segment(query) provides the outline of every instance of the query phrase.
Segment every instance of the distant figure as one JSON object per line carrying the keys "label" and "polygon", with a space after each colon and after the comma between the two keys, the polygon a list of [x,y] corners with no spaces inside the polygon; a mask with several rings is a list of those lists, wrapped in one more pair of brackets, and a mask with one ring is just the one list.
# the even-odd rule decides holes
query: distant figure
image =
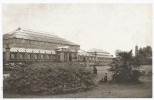
{"label": "distant figure", "polygon": [[97,74],[97,69],[94,65],[93,70],[93,74]]}
{"label": "distant figure", "polygon": [[101,83],[104,82],[103,76],[102,78],[99,82]]}
{"label": "distant figure", "polygon": [[105,84],[108,80],[107,77],[107,73],[106,72],[104,78],[104,82]]}
{"label": "distant figure", "polygon": [[85,61],[84,65],[87,67],[87,65]]}

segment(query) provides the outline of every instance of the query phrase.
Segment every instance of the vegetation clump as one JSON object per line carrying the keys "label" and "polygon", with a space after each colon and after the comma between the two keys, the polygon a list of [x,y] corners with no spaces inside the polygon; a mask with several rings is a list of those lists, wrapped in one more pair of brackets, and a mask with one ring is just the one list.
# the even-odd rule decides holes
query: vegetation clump
{"label": "vegetation clump", "polygon": [[72,92],[83,91],[90,89],[95,86],[95,77],[90,70],[88,70],[85,66],[78,63],[55,63],[51,62],[53,63],[37,63],[22,67],[12,73],[11,73],[10,77],[5,80],[5,85],[7,82],[7,88],[4,88],[5,91],[5,89],[16,93],[25,94],[45,95],[55,94],[59,94]]}
{"label": "vegetation clump", "polygon": [[117,52],[117,57],[114,59],[112,65],[111,63],[111,68],[109,70],[113,72],[112,81],[114,81],[118,83],[132,83],[136,82],[134,83],[139,83],[139,78],[141,75],[140,71],[136,69],[134,71],[133,67],[135,63],[132,62],[134,62],[133,59],[132,55],[132,51],[128,52]]}

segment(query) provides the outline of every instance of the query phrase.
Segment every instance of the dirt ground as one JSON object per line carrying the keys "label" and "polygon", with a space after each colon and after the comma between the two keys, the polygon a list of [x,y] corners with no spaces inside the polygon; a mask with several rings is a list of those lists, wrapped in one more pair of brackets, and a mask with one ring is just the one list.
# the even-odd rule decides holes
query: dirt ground
{"label": "dirt ground", "polygon": [[[6,98],[152,98],[152,79],[147,77],[143,79],[141,77],[141,83],[139,84],[128,84],[126,85],[114,83],[115,84],[107,83],[103,83],[92,89],[88,91],[84,92],[73,93],[60,95],[56,95],[40,96],[28,95],[12,94],[8,93],[4,93],[3,97]],[[112,73],[107,71],[107,69],[110,67],[106,66],[99,66],[101,67],[97,67],[98,71],[98,80],[99,80],[103,77],[105,73],[108,73],[108,77],[109,81],[111,79],[111,75]],[[140,70],[144,70],[147,73],[152,70],[152,66],[145,65],[140,67]]]}

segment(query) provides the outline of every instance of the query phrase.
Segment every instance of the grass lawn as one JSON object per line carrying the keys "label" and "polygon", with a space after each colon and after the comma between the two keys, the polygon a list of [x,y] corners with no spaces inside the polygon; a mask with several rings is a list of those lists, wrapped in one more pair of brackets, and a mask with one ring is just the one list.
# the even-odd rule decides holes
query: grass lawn
{"label": "grass lawn", "polygon": [[[107,83],[103,83],[92,89],[88,91],[84,92],[73,93],[60,95],[50,95],[44,96],[28,95],[24,95],[9,93],[4,93],[3,97],[6,98],[151,98],[152,96],[152,80],[147,78],[143,78],[145,79],[141,79],[141,82],[143,83],[137,84],[131,84],[125,85],[114,83],[115,84]],[[105,73],[108,73],[108,78],[111,79],[111,72],[109,72],[106,70],[110,67],[106,66],[99,66],[101,67],[97,67],[98,71],[98,80],[100,80]],[[147,72],[152,70],[152,66],[151,66],[143,65],[145,66],[141,66],[140,69],[145,71]]]}

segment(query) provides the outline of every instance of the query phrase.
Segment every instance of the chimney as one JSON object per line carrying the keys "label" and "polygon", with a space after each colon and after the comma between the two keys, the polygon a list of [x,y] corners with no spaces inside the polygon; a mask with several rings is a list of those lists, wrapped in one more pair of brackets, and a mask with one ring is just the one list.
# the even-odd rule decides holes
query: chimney
{"label": "chimney", "polygon": [[138,46],[136,44],[135,49],[135,58],[138,54]]}

